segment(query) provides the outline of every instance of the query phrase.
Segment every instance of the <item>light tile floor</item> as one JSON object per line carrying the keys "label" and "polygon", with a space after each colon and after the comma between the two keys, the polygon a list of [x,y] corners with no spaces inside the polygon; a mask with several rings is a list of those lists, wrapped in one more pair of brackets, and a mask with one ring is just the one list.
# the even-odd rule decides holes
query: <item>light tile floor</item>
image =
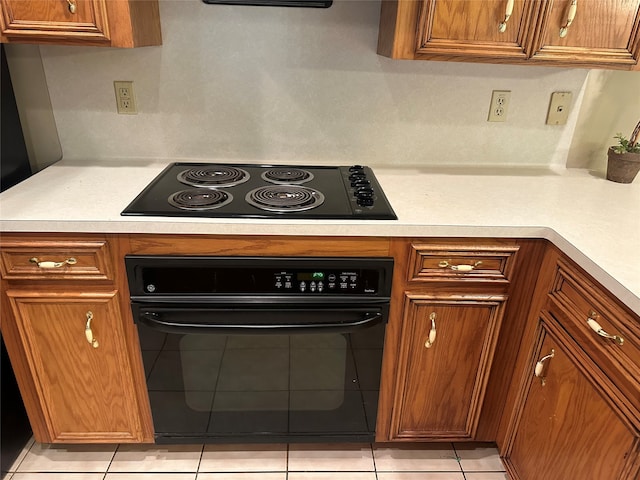
{"label": "light tile floor", "polygon": [[508,480],[497,451],[492,444],[415,444],[399,446],[360,444],[195,445],[181,446],[133,445],[83,445],[71,446],[43,445],[30,441],[3,480],[335,480]]}

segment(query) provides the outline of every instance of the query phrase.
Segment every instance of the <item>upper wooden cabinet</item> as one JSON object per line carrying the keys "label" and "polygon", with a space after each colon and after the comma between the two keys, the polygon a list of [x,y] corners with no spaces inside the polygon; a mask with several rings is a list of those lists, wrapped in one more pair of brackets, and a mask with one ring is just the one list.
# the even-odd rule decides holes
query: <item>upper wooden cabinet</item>
{"label": "upper wooden cabinet", "polygon": [[1,37],[2,42],[15,43],[42,43],[66,45],[87,45],[121,47],[135,47],[162,44],[158,0],[0,0],[1,13],[0,17]]}
{"label": "upper wooden cabinet", "polygon": [[378,53],[394,58],[409,59],[466,61],[492,63],[508,63],[627,69],[635,68],[640,54],[640,0],[515,0],[488,0],[482,1],[456,0],[383,0],[382,5],[378,46]]}
{"label": "upper wooden cabinet", "polygon": [[[631,68],[637,64],[640,52],[640,0],[634,0],[559,0],[540,2],[541,11],[537,28],[534,33],[531,45],[531,62],[546,64],[585,65],[621,68]],[[568,19],[575,12],[573,21],[566,27]]]}

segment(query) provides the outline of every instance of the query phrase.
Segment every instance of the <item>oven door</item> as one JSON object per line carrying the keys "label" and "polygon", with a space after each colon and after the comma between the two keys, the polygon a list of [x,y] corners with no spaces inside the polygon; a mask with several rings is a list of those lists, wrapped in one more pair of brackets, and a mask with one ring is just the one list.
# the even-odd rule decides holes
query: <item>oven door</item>
{"label": "oven door", "polygon": [[157,442],[170,443],[337,441],[369,442],[374,440],[383,343],[389,305],[355,306],[344,305],[262,306],[134,304],[133,309],[138,327]]}

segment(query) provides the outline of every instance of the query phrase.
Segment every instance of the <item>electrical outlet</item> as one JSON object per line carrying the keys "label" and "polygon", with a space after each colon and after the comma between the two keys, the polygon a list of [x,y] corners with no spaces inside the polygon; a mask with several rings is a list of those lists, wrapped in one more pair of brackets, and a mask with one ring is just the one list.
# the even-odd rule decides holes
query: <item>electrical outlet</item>
{"label": "electrical outlet", "polygon": [[553,92],[551,96],[547,117],[546,124],[551,125],[565,125],[568,119],[572,96],[572,92]]}
{"label": "electrical outlet", "polygon": [[492,95],[491,102],[487,121],[492,122],[505,122],[506,120],[510,98],[511,91],[493,90]]}
{"label": "electrical outlet", "polygon": [[114,81],[114,86],[115,90],[117,111],[120,114],[137,114],[137,110],[133,90],[133,81]]}

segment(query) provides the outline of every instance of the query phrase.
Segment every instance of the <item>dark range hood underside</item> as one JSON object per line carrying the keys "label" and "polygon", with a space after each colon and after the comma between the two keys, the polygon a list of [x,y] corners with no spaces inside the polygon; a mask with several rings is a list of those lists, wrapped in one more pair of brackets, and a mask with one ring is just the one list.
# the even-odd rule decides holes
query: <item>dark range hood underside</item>
{"label": "dark range hood underside", "polygon": [[204,3],[211,4],[239,5],[258,6],[294,7],[328,8],[332,5],[333,0],[203,0]]}

